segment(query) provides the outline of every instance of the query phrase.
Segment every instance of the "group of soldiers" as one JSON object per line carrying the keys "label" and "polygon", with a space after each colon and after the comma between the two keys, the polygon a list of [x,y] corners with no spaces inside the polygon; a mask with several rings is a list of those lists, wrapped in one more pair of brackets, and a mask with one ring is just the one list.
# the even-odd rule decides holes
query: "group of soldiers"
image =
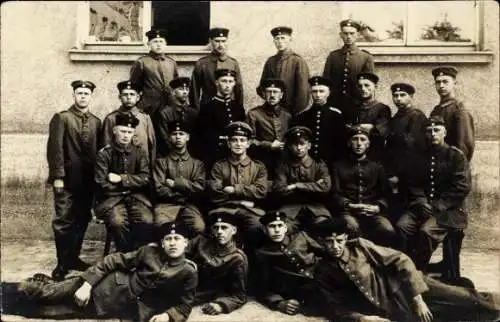
{"label": "group of soldiers", "polygon": [[[323,75],[310,77],[306,61],[290,49],[292,28],[279,26],[270,30],[278,52],[266,61],[257,92],[266,102],[247,111],[243,106],[242,76],[237,61],[226,53],[229,30],[220,27],[209,30],[212,53],[197,62],[191,78],[178,77],[175,61],[165,55],[166,33],[156,28],[146,33],[151,51],[132,65],[130,79],[117,84],[121,106],[105,117],[103,123],[87,109],[96,86],[88,80],[73,81],[74,104],[67,110],[56,114],[51,119],[47,153],[51,183],[54,189],[55,213],[53,223],[58,263],[50,277],[38,273],[19,288],[28,299],[55,303],[65,299],[97,316],[129,316],[142,321],[182,321],[188,318],[193,304],[203,302],[202,311],[207,314],[229,313],[245,304],[249,292],[271,308],[289,314],[313,312],[335,319],[352,321],[431,320],[433,316],[476,319],[499,315],[498,307],[471,288],[451,286],[422,275],[417,269],[426,273],[432,253],[450,233],[462,232],[468,222],[463,203],[471,186],[469,163],[474,149],[474,125],[471,115],[455,97],[457,69],[445,65],[431,70],[440,101],[428,118],[412,105],[415,87],[406,83],[395,83],[390,87],[397,113],[391,117],[390,107],[376,100],[377,77],[371,55],[355,46],[355,40],[360,27],[356,21],[346,20],[339,23],[344,46],[328,55]],[[117,249],[92,267],[78,257],[92,211],[105,222]],[[64,279],[71,269],[85,271],[80,277]]]}

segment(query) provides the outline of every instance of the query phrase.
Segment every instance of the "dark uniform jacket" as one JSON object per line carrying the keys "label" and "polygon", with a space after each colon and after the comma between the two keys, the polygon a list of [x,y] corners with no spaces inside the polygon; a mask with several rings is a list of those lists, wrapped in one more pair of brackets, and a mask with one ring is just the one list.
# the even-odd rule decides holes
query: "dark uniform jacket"
{"label": "dark uniform jacket", "polygon": [[269,240],[260,248],[256,252],[257,259],[258,263],[261,292],[260,297],[262,301],[272,309],[276,309],[279,302],[292,298],[302,301],[310,300],[313,296],[314,289],[313,274],[314,268],[322,251],[322,247],[313,239],[308,236],[305,232],[299,232],[292,235],[287,235],[281,243],[277,243]]}
{"label": "dark uniform jacket", "polygon": [[109,145],[113,140],[114,135],[113,132],[113,128],[116,123],[116,115],[121,114],[132,113],[135,117],[139,119],[139,123],[135,130],[135,132],[131,143],[136,146],[140,146],[149,158],[151,164],[153,163],[156,157],[156,141],[153,123],[149,115],[141,112],[136,106],[129,110],[122,106],[107,115],[103,121],[102,142],[102,146]]}
{"label": "dark uniform jacket", "polygon": [[183,256],[175,259],[168,258],[164,251],[161,247],[148,245],[140,248],[136,251],[128,253],[114,253],[107,256],[83,273],[82,278],[93,286],[92,293],[92,300],[99,315],[116,315],[133,308],[136,304],[140,321],[148,321],[154,315],[167,312],[171,321],[186,321],[191,311],[198,279],[197,274],[197,268],[195,264]]}
{"label": "dark uniform jacket", "polygon": [[223,309],[223,313],[229,313],[239,308],[247,302],[247,283],[248,261],[244,252],[236,247],[235,242],[231,241],[226,245],[220,245],[213,239],[200,235],[190,241],[188,251],[185,253],[198,265],[199,284],[196,293],[197,300],[207,301],[219,304]]}
{"label": "dark uniform jacket", "polygon": [[360,49],[354,45],[350,47],[345,46],[330,53],[326,60],[323,73],[323,77],[330,79],[332,83],[331,92],[329,99],[330,104],[334,106],[338,106],[343,112],[347,112],[350,106],[343,106],[342,102],[352,102],[357,96],[357,75],[362,72],[374,72],[374,65],[373,56],[368,52]]}
{"label": "dark uniform jacket", "polygon": [[313,158],[324,160],[328,165],[333,161],[343,159],[347,153],[346,148],[347,136],[345,124],[345,120],[340,110],[334,107],[325,105],[321,106],[313,104],[307,109],[295,116],[292,120],[291,126],[303,126],[308,127],[313,133],[312,146],[310,153]]}
{"label": "dark uniform jacket", "polygon": [[446,145],[427,149],[419,158],[415,157],[413,161],[408,168],[411,176],[409,186],[410,209],[415,209],[424,204],[430,204],[433,209],[433,215],[436,217],[438,224],[457,229],[464,229],[467,225],[467,215],[464,209],[464,201],[470,190],[471,186],[471,178],[470,169],[464,153],[457,148],[452,146]]}
{"label": "dark uniform jacket", "polygon": [[223,156],[226,149],[226,140],[220,138],[224,136],[225,127],[232,122],[245,120],[245,111],[243,106],[233,99],[230,98],[226,99],[215,95],[212,99],[201,107],[198,119],[198,125],[195,130],[196,132],[196,157],[203,160],[210,159],[214,161]]}
{"label": "dark uniform jacket", "polygon": [[[211,170],[209,182],[209,193],[211,201],[217,205],[238,204],[242,201],[247,201],[256,202],[265,198],[267,193],[268,185],[266,168],[261,162],[252,160],[250,157],[246,157],[243,161],[234,161],[227,158],[222,159],[216,162]],[[230,195],[222,190],[227,186],[233,186],[236,192]]]}
{"label": "dark uniform jacket", "polygon": [[48,183],[52,184],[55,179],[63,179],[65,188],[73,193],[77,193],[81,192],[86,193],[93,188],[94,168],[101,128],[101,122],[96,116],[89,112],[85,113],[80,112],[77,107],[71,106],[68,110],[56,113],[51,120],[49,126],[49,136],[47,144],[47,157],[49,169]]}
{"label": "dark uniform jacket", "polygon": [[[157,198],[156,201],[162,203],[184,204],[199,201],[205,188],[205,169],[203,163],[196,159],[192,158],[188,152],[181,155],[172,152],[164,158],[157,159],[153,172],[153,182]],[[166,179],[171,179],[175,181],[173,189],[166,185]]]}
{"label": "dark uniform jacket", "polygon": [[[295,218],[304,206],[313,213],[318,214],[327,211],[324,205],[331,187],[331,181],[328,169],[325,163],[321,160],[317,161],[308,156],[303,160],[294,160],[289,158],[281,163],[276,172],[276,178],[273,184],[273,192],[276,192],[280,205],[290,205],[284,210],[288,218]],[[290,184],[297,184],[298,188],[290,192],[285,189]]]}
{"label": "dark uniform jacket", "polygon": [[402,297],[407,300],[428,290],[422,274],[418,272],[410,258],[401,252],[388,248],[376,245],[370,241],[362,238],[348,240],[344,252],[339,259],[327,257],[320,260],[314,273],[322,295],[326,301],[325,305],[330,311],[328,318],[338,321],[358,321],[367,312],[385,317],[391,317],[393,313],[393,299]]}
{"label": "dark uniform jacket", "polygon": [[[130,196],[138,200],[151,207],[151,203],[148,198],[150,179],[149,161],[145,153],[138,147],[133,145],[129,145],[125,148],[121,147],[113,141],[111,144],[104,147],[98,152],[95,170],[95,182],[97,185],[97,201],[96,213],[101,215],[108,211],[121,201],[125,197]],[[107,177],[110,172],[120,175],[123,180],[116,184],[109,182]]]}
{"label": "dark uniform jacket", "polygon": [[[154,130],[156,136],[157,150],[159,157],[163,157],[167,155],[170,149],[169,146],[169,135],[170,131],[168,128],[168,123],[177,121],[181,121],[188,125],[191,133],[195,128],[198,115],[198,111],[187,102],[182,105],[174,96],[173,102],[164,108],[160,108],[152,119]],[[188,149],[191,150],[192,146],[188,143]]]}
{"label": "dark uniform jacket", "polygon": [[192,74],[190,88],[190,101],[194,108],[199,110],[201,106],[209,102],[217,93],[215,82],[215,70],[220,69],[228,69],[236,72],[236,85],[234,88],[234,99],[238,105],[243,106],[244,101],[243,90],[243,85],[241,73],[238,61],[230,56],[226,55],[222,57],[212,53],[197,60]]}
{"label": "dark uniform jacket", "polygon": [[382,214],[387,210],[387,202],[386,198],[387,190],[387,179],[382,165],[367,158],[359,161],[352,156],[342,161],[334,163],[332,169],[332,179],[333,185],[332,189],[334,208],[344,211],[348,210],[347,203],[365,203],[379,206]]}
{"label": "dark uniform jacket", "polygon": [[146,114],[154,115],[157,109],[168,104],[172,96],[172,90],[169,85],[169,82],[178,76],[177,65],[173,59],[166,55],[157,55],[151,52],[135,61],[131,68],[130,75],[130,80],[135,83],[139,84],[142,88],[143,92],[139,106]]}
{"label": "dark uniform jacket", "polygon": [[435,116],[437,115],[442,116],[446,124],[447,134],[445,140],[448,145],[455,146],[461,150],[466,156],[469,162],[472,158],[475,146],[475,130],[473,118],[462,102],[458,101],[454,98],[443,100],[431,111],[430,116]]}
{"label": "dark uniform jacket", "polygon": [[[308,79],[310,78],[309,69],[307,63],[302,57],[290,50],[287,50],[282,53],[279,53],[268,58],[264,65],[263,70],[259,84],[265,79],[271,78],[280,79],[285,83],[286,88],[282,102],[289,112],[293,115],[298,113],[307,107],[309,100],[309,86]],[[260,96],[264,98],[262,90],[258,88],[257,91]]]}

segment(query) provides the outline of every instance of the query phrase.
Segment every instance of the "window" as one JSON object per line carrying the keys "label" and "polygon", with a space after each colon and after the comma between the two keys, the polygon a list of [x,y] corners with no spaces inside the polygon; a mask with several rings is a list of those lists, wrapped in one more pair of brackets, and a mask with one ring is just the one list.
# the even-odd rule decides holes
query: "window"
{"label": "window", "polygon": [[362,27],[358,41],[362,46],[437,46],[441,47],[452,46],[473,46],[477,44],[478,5],[478,1],[407,1],[403,2],[341,2],[342,19],[351,18],[360,22]]}

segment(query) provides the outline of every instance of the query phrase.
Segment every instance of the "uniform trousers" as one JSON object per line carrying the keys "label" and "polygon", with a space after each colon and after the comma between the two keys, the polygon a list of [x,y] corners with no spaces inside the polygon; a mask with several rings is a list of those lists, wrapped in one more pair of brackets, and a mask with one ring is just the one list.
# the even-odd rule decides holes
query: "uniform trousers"
{"label": "uniform trousers", "polygon": [[348,231],[350,236],[359,236],[364,237],[380,245],[390,247],[394,247],[396,240],[396,232],[389,219],[382,215],[364,216],[356,216],[346,212],[340,213],[346,222]]}
{"label": "uniform trousers", "polygon": [[154,206],[155,221],[155,225],[158,226],[175,221],[179,222],[187,228],[189,234],[189,238],[192,238],[204,232],[205,230],[205,223],[202,214],[198,208],[194,204],[178,205],[165,203],[161,203]]}

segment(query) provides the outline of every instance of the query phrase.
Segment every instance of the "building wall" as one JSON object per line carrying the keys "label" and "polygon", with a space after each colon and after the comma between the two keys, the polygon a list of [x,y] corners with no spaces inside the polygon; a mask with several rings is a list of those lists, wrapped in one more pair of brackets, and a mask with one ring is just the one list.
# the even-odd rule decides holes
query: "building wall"
{"label": "building wall", "polygon": [[[54,112],[67,108],[72,101],[69,83],[76,78],[90,79],[98,85],[92,109],[98,116],[102,117],[118,106],[116,83],[128,77],[130,62],[92,62],[70,61],[68,50],[75,45],[77,2],[7,2],[2,4],[1,42],[2,46],[1,119],[2,131],[45,131],[49,120]],[[338,25],[341,15],[339,3],[333,2],[213,2],[211,9],[211,26],[227,26],[230,30],[230,54],[240,61],[245,87],[245,101],[247,109],[261,103],[255,91],[266,58],[274,54],[275,50],[269,30],[276,25],[288,25],[294,28],[293,48],[308,61],[312,75],[321,73],[325,59],[330,51],[341,46]],[[494,1],[486,1],[484,5],[484,49],[494,52],[492,62],[485,64],[464,63],[455,65],[460,69],[459,80],[459,94],[475,117],[479,137],[498,137],[499,109],[499,65],[498,61],[499,43],[499,7]],[[438,100],[430,71],[438,63],[426,63],[426,57],[416,56],[410,64],[376,64],[376,69],[381,79],[379,86],[379,99],[391,105],[389,86],[392,82],[405,81],[413,83],[417,87],[416,105],[428,114]],[[181,75],[190,75],[190,67],[181,68]],[[448,63],[445,56],[441,62]]]}

